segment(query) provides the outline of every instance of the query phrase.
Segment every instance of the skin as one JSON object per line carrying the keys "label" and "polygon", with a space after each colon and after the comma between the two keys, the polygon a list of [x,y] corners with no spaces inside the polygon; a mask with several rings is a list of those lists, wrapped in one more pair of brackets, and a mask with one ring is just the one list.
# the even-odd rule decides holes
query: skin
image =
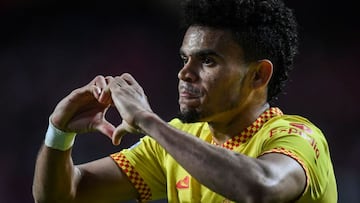
{"label": "skin", "polygon": [[[112,139],[114,144],[118,144],[122,136],[129,132],[139,131],[150,135],[194,177],[204,185],[229,199],[239,202],[288,202],[298,198],[305,186],[306,178],[302,167],[293,159],[285,155],[274,153],[267,154],[255,159],[207,143],[170,126],[152,111],[142,88],[130,74],[125,74],[115,77],[107,77],[99,76],[87,85],[74,91],[60,102],[55,109],[50,119],[54,126],[65,131],[82,133],[97,130]],[[241,131],[252,123],[269,105],[266,101],[267,85],[271,77],[273,68],[271,62],[266,59],[247,64],[242,61],[242,48],[234,42],[230,32],[201,26],[191,26],[185,34],[180,54],[185,64],[179,72],[179,103],[181,112],[194,111],[198,113],[201,121],[208,122],[215,141],[221,144]],[[39,153],[36,165],[33,188],[34,199],[38,202],[117,202],[121,200],[135,199],[138,195],[133,186],[122,172],[109,157],[77,166],[71,162],[71,149],[64,152],[43,146]],[[104,116],[110,105],[115,106],[124,121],[117,127],[106,121]]]}

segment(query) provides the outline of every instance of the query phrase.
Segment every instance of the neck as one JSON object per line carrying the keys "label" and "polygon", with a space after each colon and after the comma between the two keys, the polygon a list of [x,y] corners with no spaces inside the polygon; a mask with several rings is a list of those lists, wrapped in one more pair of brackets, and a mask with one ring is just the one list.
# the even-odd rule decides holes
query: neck
{"label": "neck", "polygon": [[242,132],[245,128],[249,126],[265,111],[271,106],[267,103],[264,104],[243,108],[234,112],[234,111],[224,113],[224,115],[218,116],[221,118],[213,121],[208,122],[211,131],[213,136],[214,141],[218,144],[223,144],[229,139],[237,135]]}

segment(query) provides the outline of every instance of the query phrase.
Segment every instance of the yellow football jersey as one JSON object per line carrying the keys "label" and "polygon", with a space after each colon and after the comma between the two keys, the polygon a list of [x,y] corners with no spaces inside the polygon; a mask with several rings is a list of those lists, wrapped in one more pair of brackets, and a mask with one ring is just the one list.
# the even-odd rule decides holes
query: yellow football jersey
{"label": "yellow football jersey", "polygon": [[[261,115],[255,122],[240,133],[223,144],[218,146],[255,158],[267,153],[281,153],[291,157],[297,161],[303,168],[306,174],[307,180],[307,184],[303,193],[296,202],[303,203],[333,203],[337,202],[337,191],[335,178],[329,152],[328,145],[321,131],[307,120],[299,116],[289,115],[283,115],[281,111],[277,108],[270,108]],[[200,183],[194,178],[167,153],[155,140],[148,136],[144,136],[140,141],[130,148],[111,155],[114,160],[129,178],[139,192],[141,201],[167,198],[169,202],[173,203],[198,202],[209,202],[216,203],[233,202],[212,191]],[[173,119],[169,124],[197,137],[206,142],[216,145],[212,138],[212,135],[207,123],[202,123],[184,124],[178,119]]]}

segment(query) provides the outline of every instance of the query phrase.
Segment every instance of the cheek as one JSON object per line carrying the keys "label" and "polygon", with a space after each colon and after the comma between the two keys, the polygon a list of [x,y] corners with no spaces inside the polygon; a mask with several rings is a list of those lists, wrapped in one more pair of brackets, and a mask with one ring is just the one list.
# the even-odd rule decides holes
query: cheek
{"label": "cheek", "polygon": [[227,77],[225,78],[219,79],[215,79],[214,81],[216,85],[213,88],[216,96],[219,103],[219,105],[231,105],[231,106],[235,105],[240,101],[241,93],[241,83],[240,78],[231,77]]}
{"label": "cheek", "polygon": [[209,73],[204,73],[202,79],[202,87],[204,92],[203,92],[206,96],[210,97],[217,96],[215,95],[219,93],[219,90],[217,89],[221,88],[224,84],[221,79],[222,78],[214,77],[214,75]]}
{"label": "cheek", "polygon": [[199,74],[201,74],[202,81],[201,81],[204,93],[206,95],[212,100],[217,100],[223,102],[227,100],[232,100],[238,97],[240,91],[241,85],[241,76],[239,72],[221,69],[219,68],[217,69],[212,69],[208,71],[203,71]]}

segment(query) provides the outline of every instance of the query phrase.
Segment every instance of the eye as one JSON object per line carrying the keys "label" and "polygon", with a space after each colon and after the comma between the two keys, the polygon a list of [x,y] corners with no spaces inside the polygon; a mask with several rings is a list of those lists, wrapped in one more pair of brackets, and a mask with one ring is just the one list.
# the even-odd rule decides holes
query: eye
{"label": "eye", "polygon": [[183,55],[180,56],[182,60],[184,65],[188,62],[188,57],[187,57]]}
{"label": "eye", "polygon": [[207,66],[211,66],[215,65],[215,61],[212,57],[206,56],[205,56],[201,58],[203,64]]}

